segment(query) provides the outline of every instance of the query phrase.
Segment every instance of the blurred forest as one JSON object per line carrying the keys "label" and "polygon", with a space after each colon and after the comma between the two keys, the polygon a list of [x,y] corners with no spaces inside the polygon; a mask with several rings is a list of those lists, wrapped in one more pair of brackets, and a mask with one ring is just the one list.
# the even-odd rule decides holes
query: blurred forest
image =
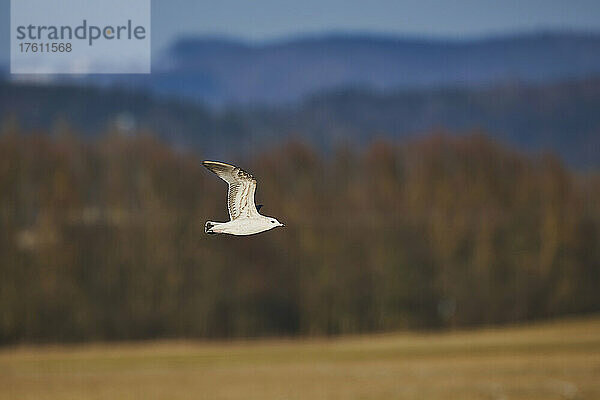
{"label": "blurred forest", "polygon": [[287,227],[250,237],[207,236],[202,232],[205,220],[226,220],[226,185],[201,166],[199,155],[176,150],[148,134],[122,135],[112,132],[88,141],[65,126],[53,133],[24,134],[15,126],[7,123],[0,134],[0,343],[134,339],[164,337],[236,337],[282,335],[324,335],[407,329],[430,329],[505,323],[600,310],[600,175],[572,172],[555,155],[527,156],[500,145],[479,132],[450,137],[435,134],[401,144],[385,140],[360,149],[341,146],[328,155],[300,141],[291,141],[247,159],[231,160],[258,177],[257,204],[264,204],[262,213],[278,217]]}

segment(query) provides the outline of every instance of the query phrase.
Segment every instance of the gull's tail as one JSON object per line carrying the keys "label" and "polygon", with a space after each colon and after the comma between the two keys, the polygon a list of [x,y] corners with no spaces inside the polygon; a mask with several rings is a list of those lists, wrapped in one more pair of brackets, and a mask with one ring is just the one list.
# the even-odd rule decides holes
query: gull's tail
{"label": "gull's tail", "polygon": [[210,234],[214,234],[217,232],[213,232],[212,229],[216,224],[216,223],[211,221],[207,221],[205,225],[205,233]]}

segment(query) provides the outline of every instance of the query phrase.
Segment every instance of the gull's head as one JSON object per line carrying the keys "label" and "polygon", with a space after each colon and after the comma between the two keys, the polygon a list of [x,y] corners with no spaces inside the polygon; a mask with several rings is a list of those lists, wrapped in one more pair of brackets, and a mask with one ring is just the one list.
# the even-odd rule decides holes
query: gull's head
{"label": "gull's head", "polygon": [[284,227],[285,225],[277,220],[276,218],[271,217],[267,217],[269,226],[272,228],[279,227]]}

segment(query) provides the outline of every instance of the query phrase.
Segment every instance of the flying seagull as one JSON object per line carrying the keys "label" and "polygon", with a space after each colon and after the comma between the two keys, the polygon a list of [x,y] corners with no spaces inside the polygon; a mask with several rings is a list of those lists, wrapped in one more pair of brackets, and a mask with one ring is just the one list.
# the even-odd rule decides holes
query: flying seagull
{"label": "flying seagull", "polygon": [[256,181],[254,177],[240,168],[233,165],[215,161],[203,161],[203,165],[222,179],[228,183],[228,192],[227,201],[230,221],[226,222],[219,222],[207,221],[205,225],[205,233],[212,234],[220,233],[224,234],[241,235],[251,235],[266,231],[282,225],[276,218],[261,215],[255,205],[254,196],[256,188]]}

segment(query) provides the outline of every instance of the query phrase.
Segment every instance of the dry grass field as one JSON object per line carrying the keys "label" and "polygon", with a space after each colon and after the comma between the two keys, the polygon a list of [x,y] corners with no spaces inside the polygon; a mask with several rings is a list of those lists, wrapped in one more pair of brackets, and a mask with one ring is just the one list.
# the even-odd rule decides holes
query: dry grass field
{"label": "dry grass field", "polygon": [[158,342],[123,344],[104,344],[68,346],[14,347],[0,350],[0,399],[78,399],[261,399],[520,399],[600,399],[600,317],[541,323],[528,326],[433,334],[387,334],[330,339],[238,341],[232,342]]}

